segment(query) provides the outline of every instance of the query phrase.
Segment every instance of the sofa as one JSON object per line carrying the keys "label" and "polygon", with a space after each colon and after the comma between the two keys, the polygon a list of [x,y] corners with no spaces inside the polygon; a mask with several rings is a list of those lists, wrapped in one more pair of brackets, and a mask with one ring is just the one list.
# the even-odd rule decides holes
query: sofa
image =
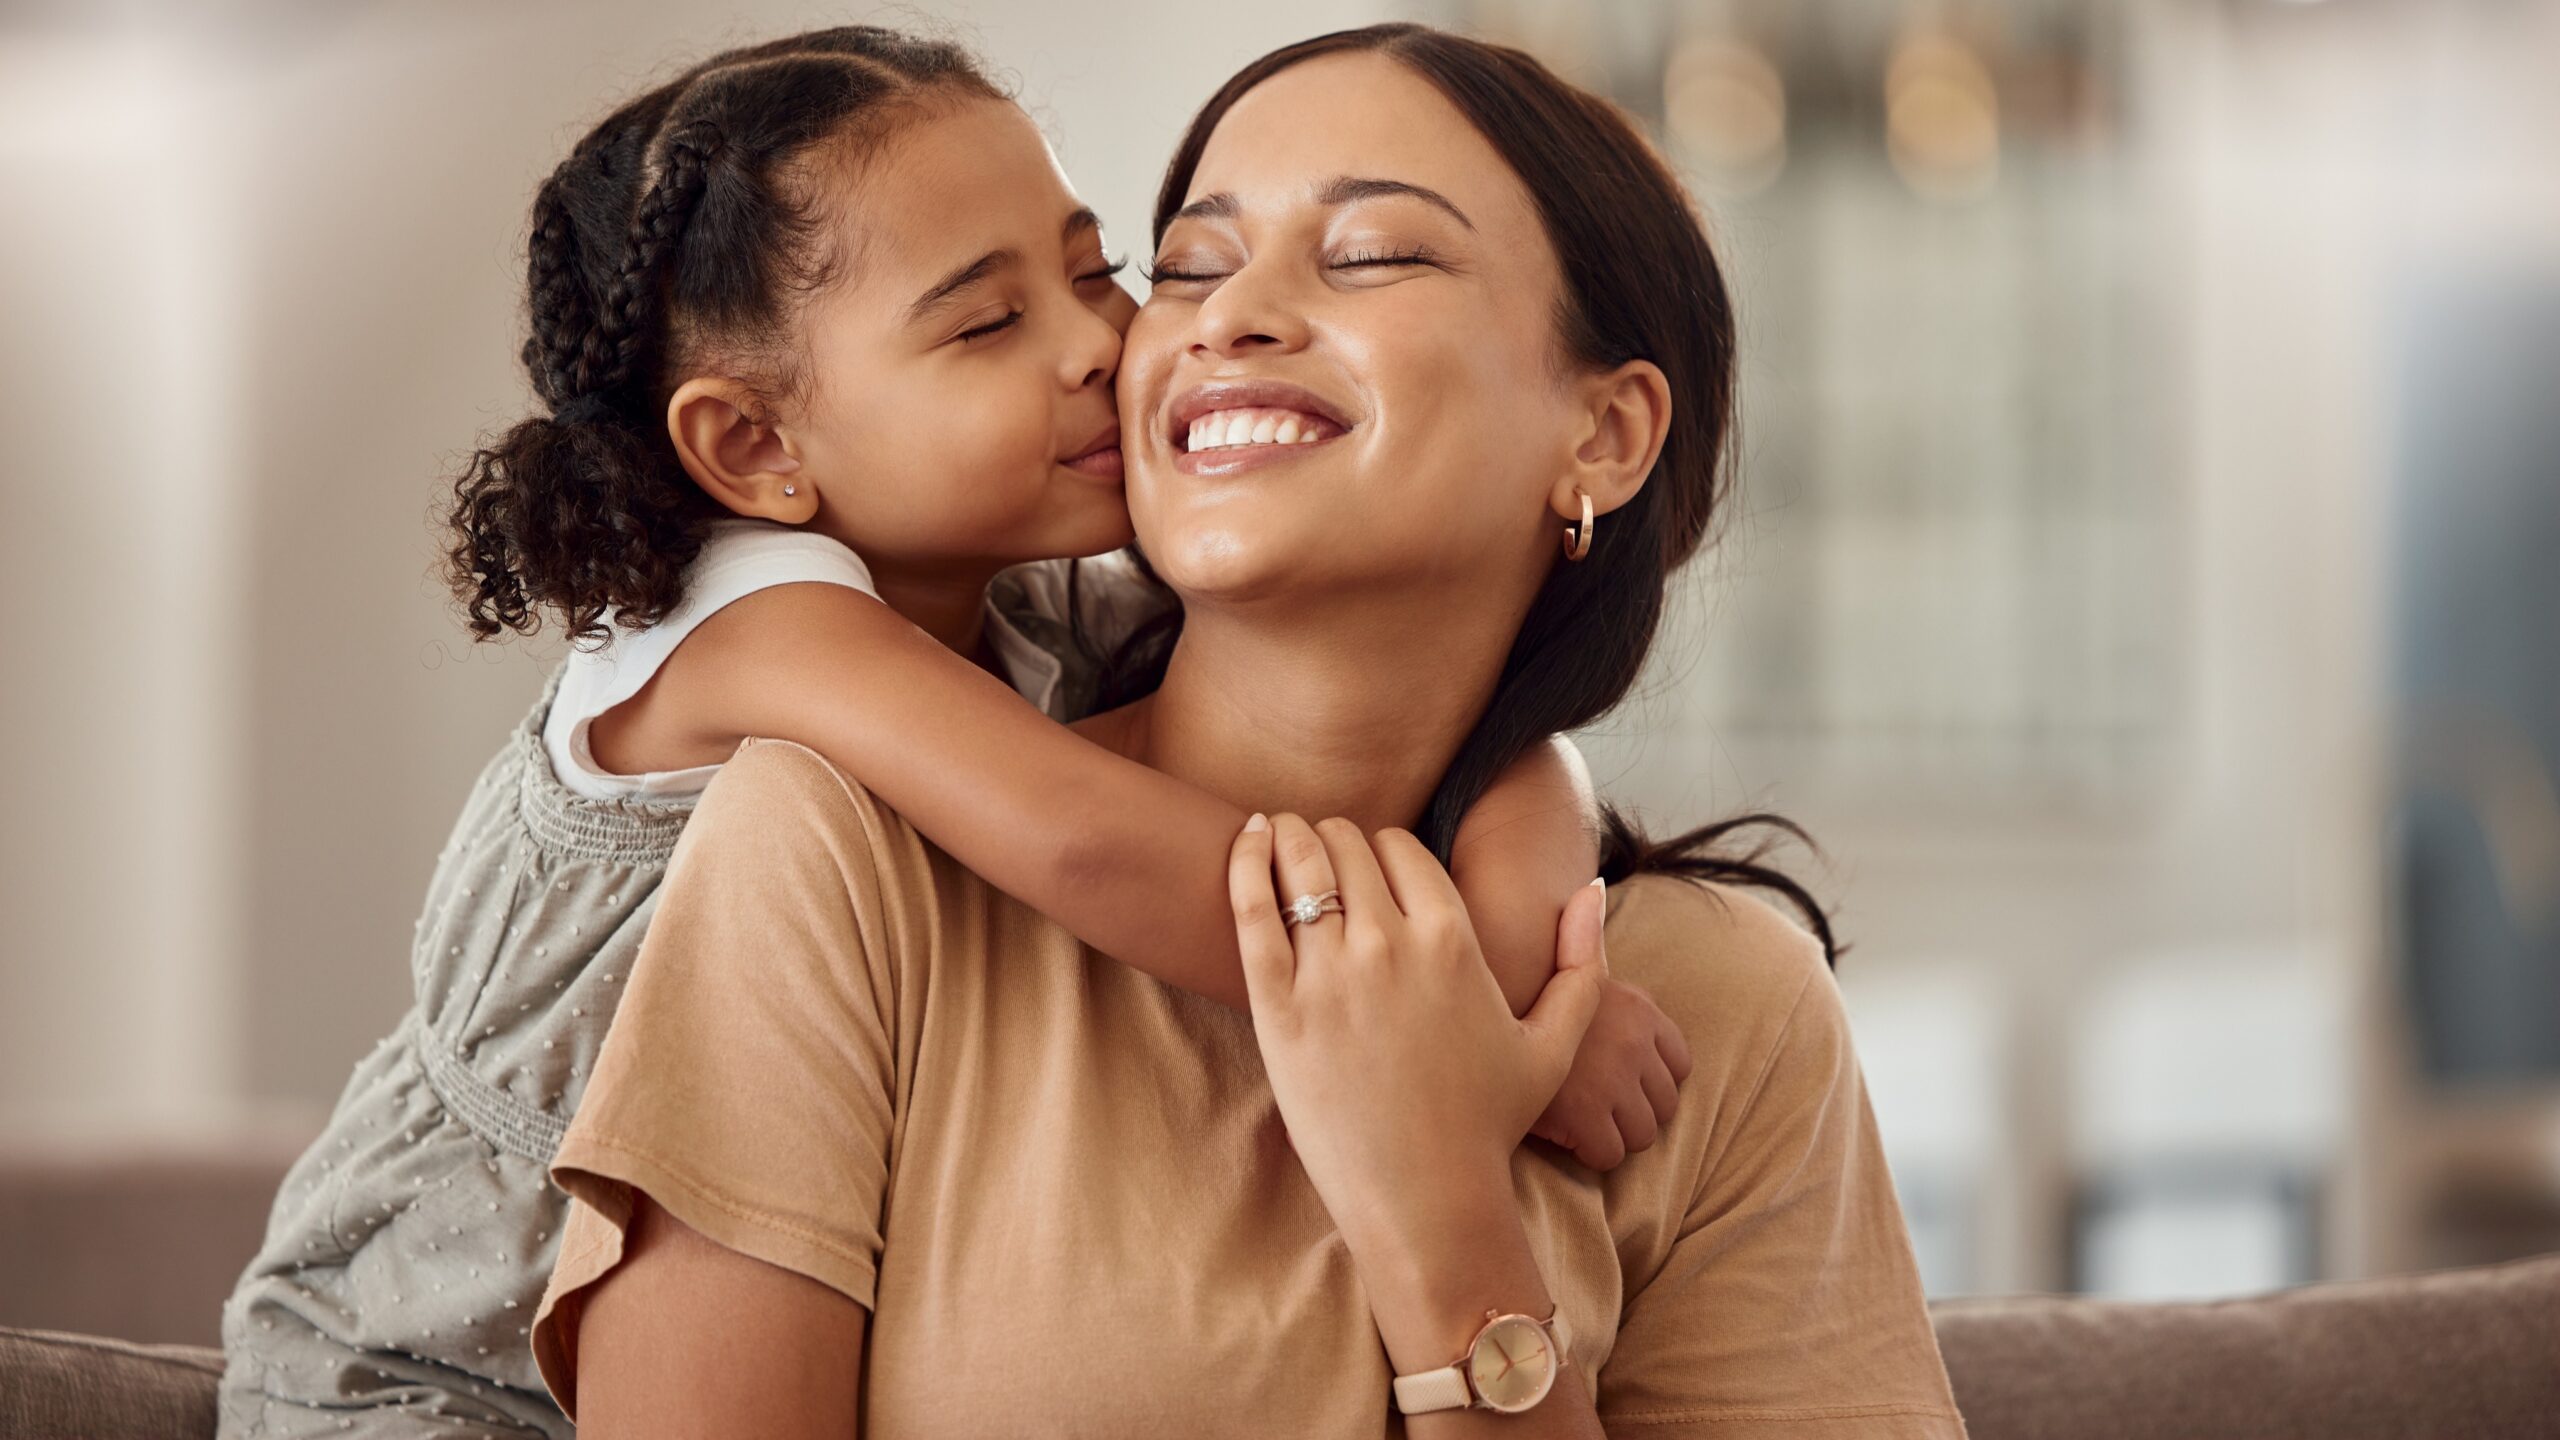
{"label": "sofa", "polygon": [[[2522,1260],[2379,1279],[2326,1282],[2208,1303],[2127,1302],[2052,1294],[1947,1299],[1929,1307],[1958,1402],[1974,1440],[2533,1440],[2560,1440],[2560,1252]],[[202,1344],[233,1272],[255,1244],[281,1162],[239,1156],[61,1166],[0,1165],[0,1440],[183,1440],[212,1434],[220,1354]],[[140,1336],[126,1341],[36,1323]]]}

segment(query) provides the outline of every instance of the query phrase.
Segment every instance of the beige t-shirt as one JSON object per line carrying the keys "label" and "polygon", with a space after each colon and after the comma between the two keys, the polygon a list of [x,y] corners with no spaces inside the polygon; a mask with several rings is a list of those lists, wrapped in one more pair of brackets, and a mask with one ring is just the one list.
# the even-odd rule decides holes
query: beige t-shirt
{"label": "beige t-shirt", "polygon": [[[1287,1142],[1247,1018],[1113,962],[960,866],[809,749],[750,740],[716,777],[680,841],[624,1000],[552,1174],[577,1199],[532,1340],[551,1393],[574,1415],[577,1295],[618,1263],[635,1187],[712,1240],[825,1283],[870,1309],[864,1430],[867,1435],[1369,1435],[1401,1433],[1388,1398],[1391,1372],[1347,1251]],[[1674,1121],[1654,1147],[1601,1176],[1536,1141],[1514,1159],[1515,1191],[1550,1290],[1571,1321],[1573,1355],[1612,1430],[1802,1440],[1962,1436],[1834,980],[1809,935],[1749,894],[1651,876],[1616,887],[1606,936],[1613,973],[1647,987],[1684,1030],[1697,1061]]]}

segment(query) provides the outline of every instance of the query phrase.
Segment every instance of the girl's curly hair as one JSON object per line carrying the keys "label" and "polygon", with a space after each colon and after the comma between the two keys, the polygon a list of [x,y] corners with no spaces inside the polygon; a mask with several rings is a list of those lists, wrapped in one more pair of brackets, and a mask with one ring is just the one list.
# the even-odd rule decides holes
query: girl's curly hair
{"label": "girl's curly hair", "polygon": [[821,30],[720,54],[616,110],[578,144],[536,193],[528,245],[526,369],[548,412],[523,419],[474,452],[452,486],[444,570],[477,640],[533,631],[555,617],[574,642],[605,640],[609,624],[638,629],[660,620],[681,600],[683,576],[720,509],[682,470],[657,418],[687,362],[715,353],[747,365],[779,390],[792,384],[797,303],[831,276],[837,257],[824,243],[830,174],[806,163],[828,141],[858,159],[927,100],[1005,96],[961,47],[873,26]]}

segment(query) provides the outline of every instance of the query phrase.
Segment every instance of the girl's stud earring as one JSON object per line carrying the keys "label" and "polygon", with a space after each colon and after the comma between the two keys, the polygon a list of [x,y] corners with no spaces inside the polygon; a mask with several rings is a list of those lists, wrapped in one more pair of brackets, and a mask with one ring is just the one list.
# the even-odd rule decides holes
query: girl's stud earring
{"label": "girl's stud earring", "polygon": [[796,486],[786,485],[783,489],[783,494],[787,497],[796,495]]}

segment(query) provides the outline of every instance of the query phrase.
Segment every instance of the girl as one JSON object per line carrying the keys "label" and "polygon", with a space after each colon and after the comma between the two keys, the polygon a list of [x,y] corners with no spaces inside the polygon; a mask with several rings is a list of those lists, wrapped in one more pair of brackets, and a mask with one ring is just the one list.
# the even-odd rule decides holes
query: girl
{"label": "girl", "polygon": [[[547,408],[477,454],[455,485],[453,571],[478,635],[533,629],[549,614],[582,643],[475,787],[433,877],[412,960],[418,1003],[352,1077],[328,1129],[286,1178],[264,1245],[226,1311],[225,1436],[398,1427],[567,1436],[525,1347],[566,1204],[543,1175],[583,1089],[692,799],[745,735],[787,736],[858,776],[964,864],[1147,975],[1233,1006],[1246,998],[1220,863],[1243,812],[1055,724],[1094,708],[1106,688],[1100,650],[1159,618],[1152,587],[1126,562],[997,573],[1019,562],[1108,552],[1128,542],[1112,382],[1131,303],[1033,125],[954,48],[867,27],[813,33],[720,56],[621,108],[579,144],[536,196],[528,271],[527,367]],[[1451,849],[1502,989],[1523,1010],[1550,973],[1558,915],[1597,866],[1578,761],[1558,741],[1539,749],[1471,810]],[[1650,1142],[1688,1057],[1649,999],[1620,988],[1540,1130],[1603,1166]],[[1304,422],[1242,412],[1206,444],[1306,443]],[[739,953],[736,984],[758,985],[755,954]]]}

